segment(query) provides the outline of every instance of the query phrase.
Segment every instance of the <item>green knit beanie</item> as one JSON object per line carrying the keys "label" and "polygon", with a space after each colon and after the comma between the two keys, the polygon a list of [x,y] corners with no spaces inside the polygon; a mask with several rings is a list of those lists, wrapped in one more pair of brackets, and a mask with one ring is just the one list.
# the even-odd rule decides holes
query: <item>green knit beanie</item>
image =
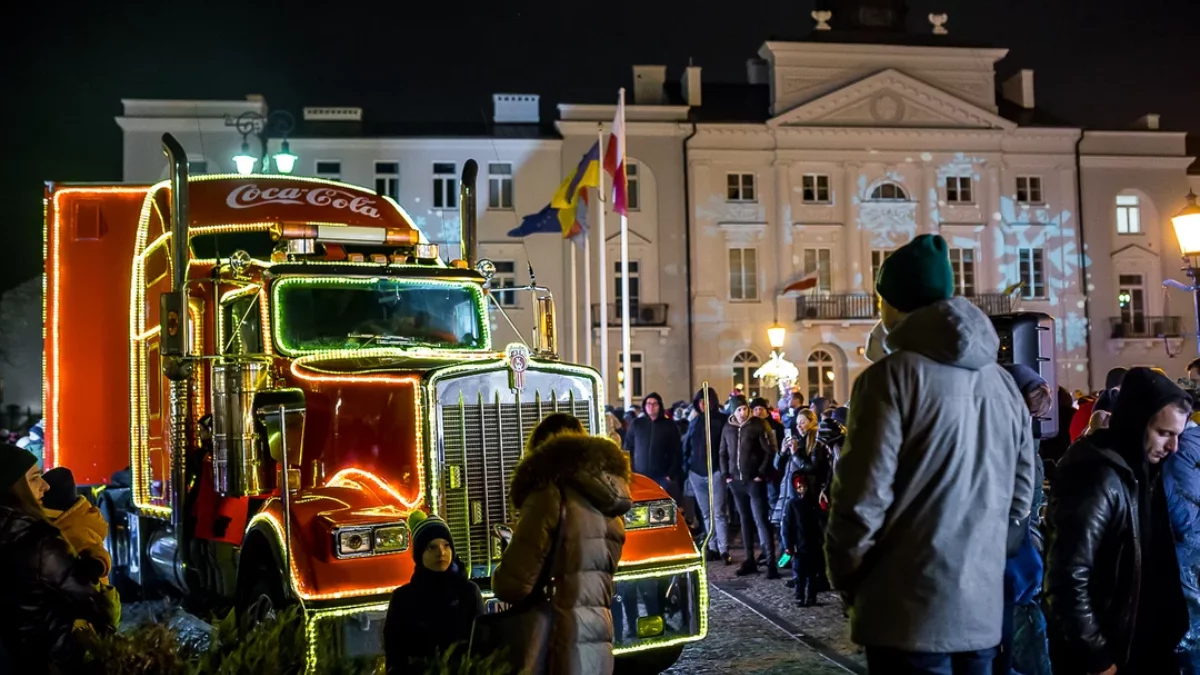
{"label": "green knit beanie", "polygon": [[947,242],[939,235],[922,234],[886,258],[881,266],[875,286],[877,292],[889,305],[902,312],[910,312],[953,296],[955,287],[953,271],[949,259]]}

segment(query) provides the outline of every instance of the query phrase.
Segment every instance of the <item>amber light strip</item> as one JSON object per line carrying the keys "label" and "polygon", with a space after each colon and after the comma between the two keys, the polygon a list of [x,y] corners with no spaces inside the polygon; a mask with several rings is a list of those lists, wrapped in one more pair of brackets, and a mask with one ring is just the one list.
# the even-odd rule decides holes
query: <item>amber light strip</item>
{"label": "amber light strip", "polygon": [[421,503],[420,492],[417,498],[410,500],[402,496],[398,491],[385,481],[371,472],[356,468],[347,468],[338,472],[326,482],[327,487],[342,487],[361,486],[361,482],[365,481],[375,488],[384,492],[409,510],[414,509]]}

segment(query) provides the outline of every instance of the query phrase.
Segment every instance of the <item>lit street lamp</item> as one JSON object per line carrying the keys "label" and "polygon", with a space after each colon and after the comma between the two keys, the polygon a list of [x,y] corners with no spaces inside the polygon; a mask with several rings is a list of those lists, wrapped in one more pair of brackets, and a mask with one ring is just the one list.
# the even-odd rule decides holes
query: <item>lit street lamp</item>
{"label": "lit street lamp", "polygon": [[1187,204],[1171,219],[1180,248],[1185,266],[1183,270],[1192,282],[1191,287],[1180,284],[1167,284],[1193,293],[1197,326],[1197,345],[1200,350],[1200,285],[1196,282],[1200,272],[1194,263],[1196,256],[1200,256],[1200,207],[1196,204],[1197,196],[1190,189],[1187,198]]}
{"label": "lit street lamp", "polygon": [[795,365],[783,358],[784,354],[782,350],[786,339],[786,328],[775,322],[767,331],[772,353],[769,361],[757,370],[753,375],[757,378],[762,379],[767,386],[778,386],[781,394],[786,393],[786,388],[799,378],[799,371]]}
{"label": "lit street lamp", "polygon": [[225,116],[225,125],[235,127],[242,135],[242,144],[239,154],[233,157],[238,173],[244,175],[252,174],[259,160],[251,154],[248,139],[249,134],[257,135],[261,145],[262,170],[265,174],[270,168],[270,161],[268,157],[268,141],[273,136],[282,136],[281,152],[273,155],[278,173],[289,174],[293,171],[298,157],[291,153],[287,137],[295,127],[294,117],[285,110],[271,111],[267,116],[254,111],[247,111],[235,118],[229,115]]}
{"label": "lit street lamp", "polygon": [[769,328],[767,332],[770,345],[775,352],[783,348],[786,336],[786,328],[780,325],[776,322],[773,326]]}

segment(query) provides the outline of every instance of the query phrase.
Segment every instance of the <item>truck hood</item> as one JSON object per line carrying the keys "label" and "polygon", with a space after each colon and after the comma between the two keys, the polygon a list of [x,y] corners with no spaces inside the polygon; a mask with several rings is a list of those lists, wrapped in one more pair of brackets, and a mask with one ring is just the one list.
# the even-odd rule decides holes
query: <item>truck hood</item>
{"label": "truck hood", "polygon": [[485,363],[493,358],[497,361],[504,359],[501,353],[483,354],[472,352],[457,354],[450,352],[442,352],[436,355],[399,353],[393,350],[380,350],[380,354],[331,355],[327,357],[307,357],[297,360],[292,369],[302,374],[307,371],[317,374],[352,376],[357,375],[368,376],[382,374],[399,375],[412,374],[419,375],[461,363],[463,356],[467,356],[473,363]]}

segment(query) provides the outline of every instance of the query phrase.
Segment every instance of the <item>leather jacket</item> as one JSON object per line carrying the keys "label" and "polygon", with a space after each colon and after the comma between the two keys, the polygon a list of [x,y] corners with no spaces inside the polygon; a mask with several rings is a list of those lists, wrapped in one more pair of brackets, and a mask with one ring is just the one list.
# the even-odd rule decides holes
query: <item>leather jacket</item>
{"label": "leather jacket", "polygon": [[112,604],[99,589],[87,559],[77,557],[52,523],[0,505],[0,576],[8,586],[0,601],[0,638],[9,657],[20,673],[76,672],[81,662],[82,650],[76,642],[75,630],[77,621],[85,622],[101,634],[113,630]]}

